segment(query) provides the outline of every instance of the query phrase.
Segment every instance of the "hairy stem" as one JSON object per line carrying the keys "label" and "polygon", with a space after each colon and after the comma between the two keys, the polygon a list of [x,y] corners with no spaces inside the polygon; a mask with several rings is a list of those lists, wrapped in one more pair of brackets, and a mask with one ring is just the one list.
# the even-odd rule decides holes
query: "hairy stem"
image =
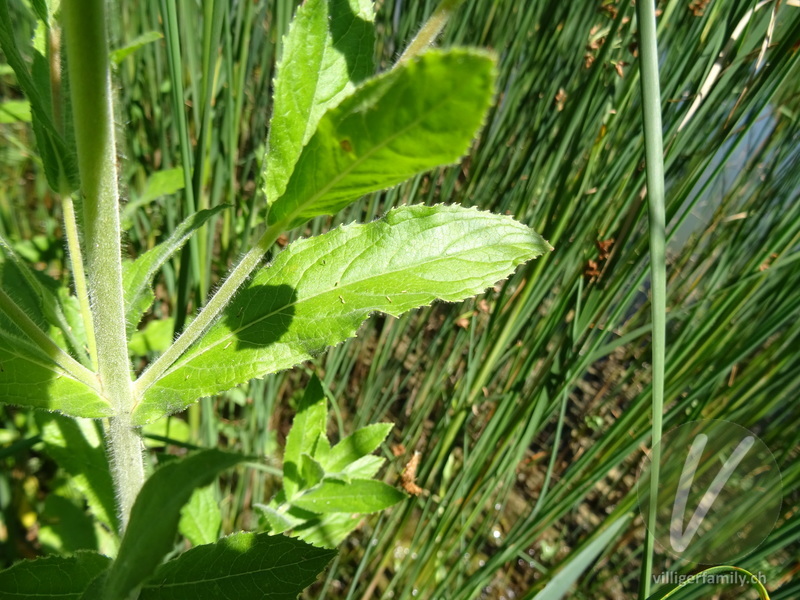
{"label": "hairy stem", "polygon": [[434,12],[415,37],[403,53],[398,61],[398,65],[419,54],[427,48],[433,43],[457,8],[462,4],[464,0],[442,0]]}
{"label": "hairy stem", "polygon": [[208,328],[225,308],[237,291],[246,281],[284,229],[285,220],[272,225],[266,230],[257,243],[241,260],[196,317],[173,344],[139,377],[134,386],[136,397],[141,398],[148,388],[160,378],[172,365]]}
{"label": "hairy stem", "polygon": [[105,4],[103,0],[66,0],[62,4],[79,169],[83,199],[87,270],[96,343],[98,370],[103,392],[114,408],[115,416],[111,420],[108,437],[112,471],[119,503],[120,519],[123,529],[128,520],[133,503],[144,480],[142,445],[137,431],[130,426],[133,403],[130,366],[128,358],[122,278],[115,138],[107,37]]}

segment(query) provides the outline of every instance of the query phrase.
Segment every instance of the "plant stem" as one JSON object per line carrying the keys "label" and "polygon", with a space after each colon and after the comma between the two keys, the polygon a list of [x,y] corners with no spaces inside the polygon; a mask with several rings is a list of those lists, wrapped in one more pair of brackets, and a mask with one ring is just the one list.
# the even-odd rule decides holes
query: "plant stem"
{"label": "plant stem", "polygon": [[433,43],[457,8],[462,4],[464,0],[442,0],[434,12],[405,50],[399,59],[397,64],[400,64],[421,53]]}
{"label": "plant stem", "polygon": [[640,598],[648,598],[651,586],[660,469],[664,387],[665,357],[666,270],[665,259],[665,201],[662,126],[655,9],[653,0],[636,2],[637,16],[639,23],[641,57],[640,61],[647,186],[649,213],[651,282],[652,295],[651,306],[653,327],[652,332],[652,437],[650,497],[645,538],[645,545],[640,584]]}
{"label": "plant stem", "polygon": [[141,398],[148,388],[160,378],[172,365],[206,330],[222,312],[238,289],[242,286],[283,231],[287,218],[267,228],[255,246],[248,251],[196,317],[186,328],[180,336],[160,357],[145,370],[135,383],[134,388],[136,398]]}
{"label": "plant stem", "polygon": [[97,368],[97,348],[85,272],[83,266],[83,258],[80,243],[73,199],[69,193],[65,191],[62,195],[62,207],[68,250],[73,281],[85,330],[88,350],[92,368]]}
{"label": "plant stem", "polygon": [[115,415],[111,420],[108,439],[112,473],[118,498],[121,527],[125,529],[133,503],[144,480],[142,445],[137,431],[130,426],[133,397],[127,347],[122,279],[115,137],[107,38],[105,4],[103,0],[66,0],[62,5],[65,30],[78,162],[83,198],[87,269],[90,279],[89,289],[96,341],[98,371],[103,391],[114,408]]}

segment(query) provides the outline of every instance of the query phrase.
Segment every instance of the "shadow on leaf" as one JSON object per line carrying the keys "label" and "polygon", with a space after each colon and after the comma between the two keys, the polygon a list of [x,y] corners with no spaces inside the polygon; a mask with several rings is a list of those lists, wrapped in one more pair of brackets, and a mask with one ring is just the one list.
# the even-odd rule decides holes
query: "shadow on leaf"
{"label": "shadow on leaf", "polygon": [[332,16],[330,24],[330,30],[333,46],[345,59],[350,80],[356,85],[373,74],[372,56],[363,54],[362,49],[362,40],[368,37],[374,39],[374,23],[365,20],[354,14],[351,7],[350,0],[328,0],[329,12]]}
{"label": "shadow on leaf", "polygon": [[289,330],[295,311],[294,305],[297,300],[296,290],[288,285],[271,286],[267,285],[252,285],[239,293],[225,312],[225,324],[233,333],[236,339],[236,350],[263,348],[274,344]]}

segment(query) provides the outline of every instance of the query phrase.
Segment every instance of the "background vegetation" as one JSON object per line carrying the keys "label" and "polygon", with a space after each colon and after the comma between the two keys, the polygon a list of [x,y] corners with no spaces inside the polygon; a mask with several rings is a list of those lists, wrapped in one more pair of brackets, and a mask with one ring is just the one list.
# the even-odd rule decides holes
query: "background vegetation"
{"label": "background vegetation", "polygon": [[[371,422],[390,420],[397,425],[383,452],[393,460],[384,480],[393,482],[418,451],[417,483],[424,493],[361,525],[309,598],[531,598],[557,574],[581,571],[574,558],[599,538],[603,552],[570,593],[571,598],[628,598],[637,594],[643,529],[635,507],[637,470],[649,439],[650,377],[647,228],[635,11],[628,2],[468,0],[445,30],[442,45],[469,44],[492,48],[501,59],[498,101],[466,162],[356,203],[336,219],[317,219],[309,228],[314,234],[343,222],[373,219],[395,204],[453,202],[512,214],[544,235],[556,248],[481,298],[459,305],[438,305],[399,319],[375,317],[352,339],[308,365],[207,400],[147,432],[156,453],[177,453],[189,446],[220,446],[273,457],[271,465],[243,467],[215,488],[224,532],[259,527],[253,504],[267,501],[277,486],[279,453],[310,369],[319,374],[335,408],[333,430],[345,434]],[[755,431],[773,451],[783,474],[783,513],[764,545],[737,564],[765,574],[774,599],[800,598],[800,522],[798,518],[800,387],[800,153],[800,8],[793,2],[679,0],[659,3],[669,246],[665,429],[696,418],[725,418]],[[287,0],[245,2],[149,0],[115,6],[110,28],[118,48],[117,58],[119,131],[126,198],[123,214],[129,249],[136,256],[151,247],[194,209],[231,203],[164,273],[153,314],[133,347],[143,367],[172,337],[253,237],[259,222],[258,182],[275,60],[295,4]],[[68,532],[84,513],[64,473],[44,452],[33,412],[0,406],[0,566],[47,551],[96,545],[98,540]],[[39,268],[58,278],[66,272],[59,202],[48,190],[12,70],[0,63],[0,233]],[[377,63],[388,68],[435,6],[433,1],[378,0]],[[12,16],[18,36],[33,36],[31,6],[15,1]],[[747,597],[746,590],[690,587],[682,598]],[[682,567],[657,554],[654,572]]]}

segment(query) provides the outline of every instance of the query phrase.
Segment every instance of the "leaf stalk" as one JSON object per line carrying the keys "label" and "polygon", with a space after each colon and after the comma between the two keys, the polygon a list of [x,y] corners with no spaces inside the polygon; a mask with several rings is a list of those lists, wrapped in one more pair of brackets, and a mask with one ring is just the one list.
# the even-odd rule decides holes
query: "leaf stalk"
{"label": "leaf stalk", "polygon": [[80,241],[73,199],[69,193],[63,193],[62,198],[62,206],[64,225],[73,281],[85,330],[89,356],[92,368],[97,368],[97,348],[86,276],[83,263],[83,256],[80,245]]}
{"label": "leaf stalk", "polygon": [[409,60],[431,46],[443,29],[447,22],[464,0],[442,0],[434,12],[405,50],[399,59],[397,64],[401,64]]}
{"label": "leaf stalk", "polygon": [[177,340],[154,362],[142,374],[133,385],[136,398],[140,400],[149,387],[153,385],[210,326],[226,307],[237,291],[249,278],[252,273],[261,262],[265,253],[270,249],[284,229],[286,218],[268,227],[254,247],[247,252],[193,321],[189,324]]}

